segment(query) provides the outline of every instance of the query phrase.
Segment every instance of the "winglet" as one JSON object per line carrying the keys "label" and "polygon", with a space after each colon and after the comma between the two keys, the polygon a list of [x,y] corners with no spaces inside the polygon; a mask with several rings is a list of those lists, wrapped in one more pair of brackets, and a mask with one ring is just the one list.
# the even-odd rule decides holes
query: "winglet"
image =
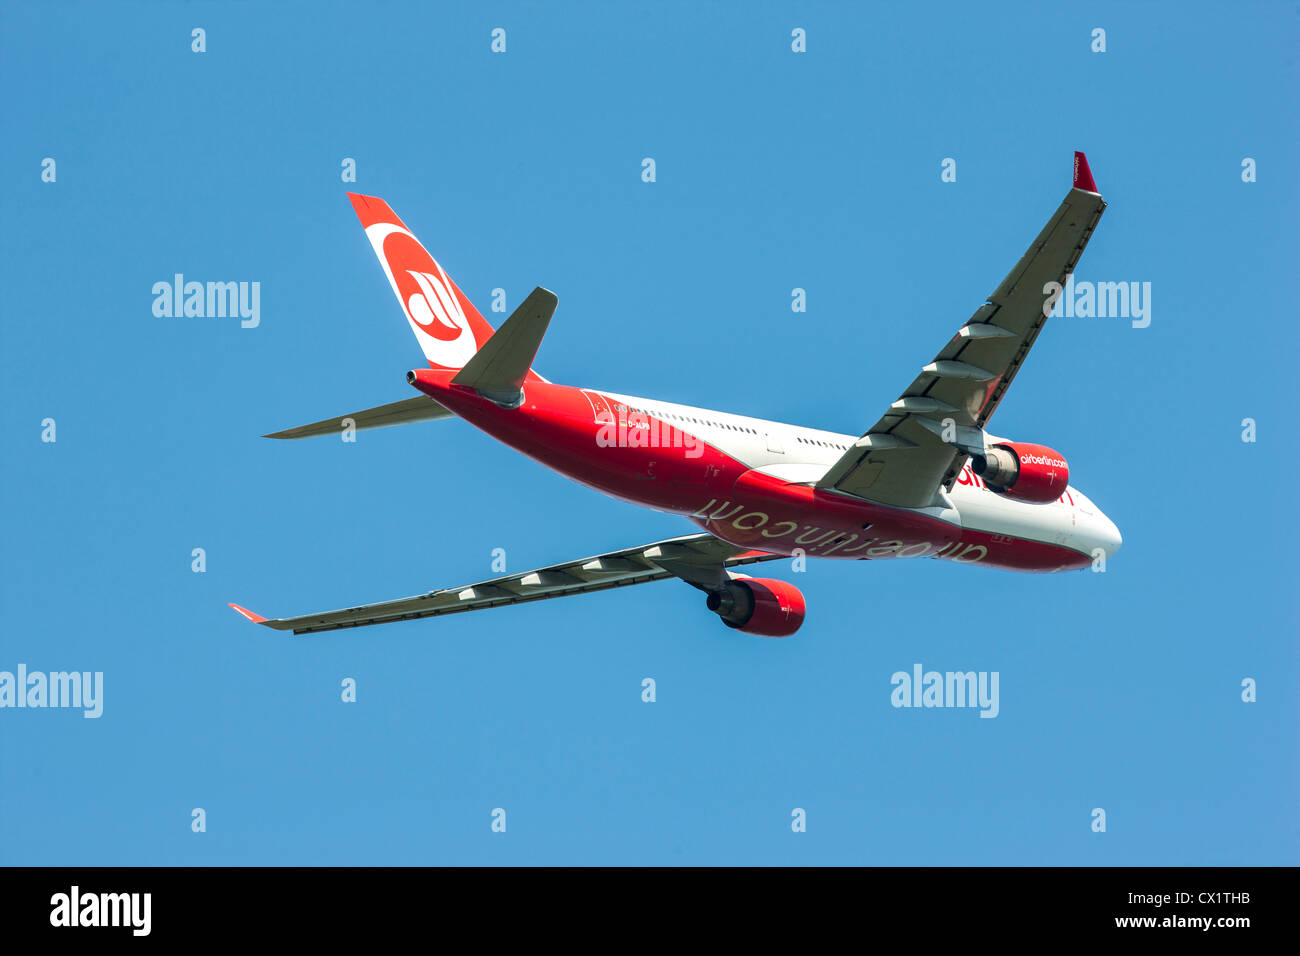
{"label": "winglet", "polygon": [[257,624],[265,623],[267,619],[245,608],[233,603],[227,604],[241,615],[250,621]]}
{"label": "winglet", "polygon": [[1077,189],[1099,194],[1085,155],[1082,151],[1074,151],[1074,160],[1073,187]]}

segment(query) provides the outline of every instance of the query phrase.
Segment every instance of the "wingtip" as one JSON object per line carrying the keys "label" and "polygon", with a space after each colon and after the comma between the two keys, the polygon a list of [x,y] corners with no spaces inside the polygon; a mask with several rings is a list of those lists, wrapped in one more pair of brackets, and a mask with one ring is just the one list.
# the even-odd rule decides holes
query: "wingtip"
{"label": "wingtip", "polygon": [[1081,151],[1074,151],[1074,160],[1073,187],[1082,190],[1099,194],[1085,154]]}
{"label": "wingtip", "polygon": [[234,603],[228,603],[228,606],[232,608],[238,613],[250,621],[257,624],[265,623],[268,619]]}

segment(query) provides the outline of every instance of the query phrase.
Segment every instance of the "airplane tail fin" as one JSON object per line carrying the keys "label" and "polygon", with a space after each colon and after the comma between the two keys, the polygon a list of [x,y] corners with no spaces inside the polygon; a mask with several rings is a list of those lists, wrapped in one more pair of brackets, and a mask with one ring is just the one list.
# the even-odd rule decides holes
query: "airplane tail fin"
{"label": "airplane tail fin", "polygon": [[[349,197],[370,242],[431,368],[454,370],[463,369],[493,334],[493,329],[468,298],[421,244],[386,202],[379,198],[350,193]],[[540,378],[530,371],[528,378]]]}

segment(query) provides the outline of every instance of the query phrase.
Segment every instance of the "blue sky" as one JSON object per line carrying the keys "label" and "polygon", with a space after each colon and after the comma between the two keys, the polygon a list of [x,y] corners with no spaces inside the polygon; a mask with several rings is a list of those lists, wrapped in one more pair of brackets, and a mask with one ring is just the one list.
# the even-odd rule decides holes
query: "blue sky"
{"label": "blue sky", "polygon": [[[1298,860],[1295,435],[1296,97],[1300,21],[1295,4],[921,5],[400,4],[5,4],[0,9],[4,351],[0,669],[103,671],[104,716],[54,710],[0,710],[0,862],[14,864],[1295,864]],[[724,629],[691,588],[672,583],[299,640],[247,624],[225,606],[235,600],[273,617],[378,600],[485,578],[496,547],[514,571],[691,531],[686,521],[613,501],[550,473],[457,421],[363,433],[358,441],[267,442],[261,433],[411,396],[403,376],[421,357],[344,195],[348,189],[384,196],[485,313],[496,286],[515,304],[538,283],[561,300],[537,366],[550,379],[860,434],[1008,272],[1069,188],[1071,150],[1082,148],[1109,205],[1076,278],[1152,282],[1152,323],[1062,317],[1050,323],[993,422],[996,433],[1060,448],[1078,485],[1119,524],[1126,544],[1104,574],[1026,576],[928,561],[770,566],[806,592],[809,618],[793,640],[750,639]],[[890,675],[913,667],[1000,672],[1000,715],[890,707]],[[151,286],[174,275],[261,283],[261,323],[153,316]],[[791,313],[792,288],[807,289],[807,313]],[[357,703],[340,702],[342,678],[357,680]],[[807,30],[807,53],[790,51],[793,28]],[[657,680],[657,702],[641,702],[642,678]],[[642,158],[656,159],[657,182],[641,182]],[[346,157],[357,161],[356,185],[339,181]],[[206,53],[191,52],[192,28],[206,29]],[[489,50],[494,27],[506,29],[506,53]],[[807,811],[807,833],[791,832],[794,807]],[[1090,51],[1093,28],[1106,29],[1106,53]],[[939,181],[946,157],[957,160],[957,182]]]}

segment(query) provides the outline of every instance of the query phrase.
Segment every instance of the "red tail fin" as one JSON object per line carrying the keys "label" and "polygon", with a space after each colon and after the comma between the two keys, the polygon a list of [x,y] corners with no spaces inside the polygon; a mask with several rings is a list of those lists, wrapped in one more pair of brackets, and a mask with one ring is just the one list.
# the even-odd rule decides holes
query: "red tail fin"
{"label": "red tail fin", "polygon": [[463,367],[494,331],[465,295],[382,199],[349,193],[349,197],[399,302],[430,365],[435,368],[458,369]]}

